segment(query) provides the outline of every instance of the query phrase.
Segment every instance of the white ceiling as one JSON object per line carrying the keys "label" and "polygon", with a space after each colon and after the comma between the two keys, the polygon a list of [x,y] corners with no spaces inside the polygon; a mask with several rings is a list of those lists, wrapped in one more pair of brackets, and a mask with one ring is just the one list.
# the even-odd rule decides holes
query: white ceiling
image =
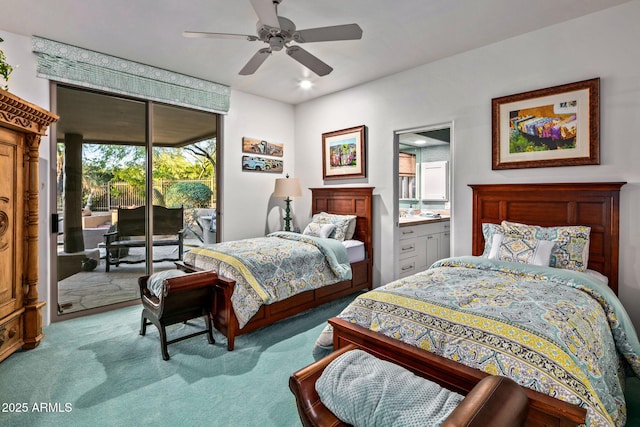
{"label": "white ceiling", "polygon": [[[363,31],[362,40],[307,43],[304,48],[334,68],[331,74],[319,78],[281,51],[273,53],[253,76],[239,76],[238,72],[257,50],[267,46],[259,41],[184,38],[182,30],[233,33],[254,35],[257,18],[249,0],[0,0],[0,30],[28,36],[34,35],[221,83],[241,91],[293,104],[302,102],[417,66],[623,3],[629,0],[301,0],[283,0],[278,9],[278,14],[292,20],[299,29],[353,23],[359,24]],[[306,77],[313,81],[313,87],[306,91],[297,87],[297,83]]]}

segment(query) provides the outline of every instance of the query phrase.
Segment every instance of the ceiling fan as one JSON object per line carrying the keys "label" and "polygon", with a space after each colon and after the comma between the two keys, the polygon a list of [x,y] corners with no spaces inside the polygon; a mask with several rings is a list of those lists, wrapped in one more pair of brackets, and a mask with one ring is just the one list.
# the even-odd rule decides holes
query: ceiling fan
{"label": "ceiling fan", "polygon": [[258,36],[241,34],[183,31],[183,37],[206,38],[243,39],[250,41],[261,41],[266,43],[270,46],[258,50],[238,74],[243,75],[251,75],[258,69],[273,51],[279,51],[285,48],[288,55],[318,75],[325,76],[334,69],[298,45],[290,45],[291,42],[302,43],[362,39],[362,29],[356,24],[349,24],[314,28],[301,30],[297,30],[295,24],[290,20],[277,14],[277,7],[283,0],[250,0],[258,18],[256,27]]}

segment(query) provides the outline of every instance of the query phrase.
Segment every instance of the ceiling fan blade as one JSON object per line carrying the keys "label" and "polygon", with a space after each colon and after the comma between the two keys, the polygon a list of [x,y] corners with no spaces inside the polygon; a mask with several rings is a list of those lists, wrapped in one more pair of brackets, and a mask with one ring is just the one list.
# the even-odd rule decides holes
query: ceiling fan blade
{"label": "ceiling fan blade", "polygon": [[263,48],[258,51],[254,55],[247,63],[238,74],[243,75],[250,75],[254,73],[262,64],[268,57],[271,53],[271,50],[268,48]]}
{"label": "ceiling fan blade", "polygon": [[301,30],[294,32],[293,37],[295,41],[300,43],[311,42],[331,41],[344,40],[352,40],[361,39],[363,32],[358,24],[347,24],[343,25],[331,26]]}
{"label": "ceiling fan blade", "polygon": [[182,35],[185,37],[194,38],[210,38],[233,39],[242,39],[250,41],[254,41],[258,40],[258,37],[251,35],[238,34],[226,33],[198,32],[194,31],[183,31]]}
{"label": "ceiling fan blade", "polygon": [[274,0],[251,0],[251,3],[261,24],[275,29],[280,30],[280,25],[274,4]]}
{"label": "ceiling fan blade", "polygon": [[307,51],[298,46],[292,46],[288,47],[286,51],[288,55],[315,73],[320,76],[324,76],[330,73],[334,69]]}

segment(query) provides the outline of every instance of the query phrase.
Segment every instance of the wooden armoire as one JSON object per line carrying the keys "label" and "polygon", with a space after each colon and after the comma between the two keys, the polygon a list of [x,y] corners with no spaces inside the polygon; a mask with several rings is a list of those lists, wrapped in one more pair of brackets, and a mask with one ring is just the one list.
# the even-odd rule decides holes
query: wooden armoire
{"label": "wooden armoire", "polygon": [[38,282],[38,229],[39,225],[38,206],[39,181],[38,177],[39,155],[39,144],[49,125],[58,120],[57,116],[6,91],[0,89],[0,362],[20,348],[29,349],[35,348],[43,338],[42,327],[42,308],[46,303],[39,301]]}

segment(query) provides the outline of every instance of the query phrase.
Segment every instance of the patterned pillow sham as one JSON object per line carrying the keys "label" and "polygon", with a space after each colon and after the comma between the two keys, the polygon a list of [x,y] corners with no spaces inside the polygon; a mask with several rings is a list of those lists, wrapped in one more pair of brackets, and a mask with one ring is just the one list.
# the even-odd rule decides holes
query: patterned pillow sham
{"label": "patterned pillow sham", "polygon": [[482,231],[485,243],[485,244],[482,256],[488,258],[491,251],[494,236],[498,234],[505,234],[504,229],[501,225],[492,223],[482,223]]}
{"label": "patterned pillow sham", "polygon": [[322,224],[314,222],[310,222],[306,227],[303,232],[304,235],[315,236],[315,237],[328,238],[335,230],[336,226],[333,224]]}
{"label": "patterned pillow sham", "polygon": [[500,234],[495,234],[493,237],[492,247],[488,258],[491,259],[543,266],[548,266],[550,261],[551,253],[555,245],[554,242],[546,240],[526,239]]}
{"label": "patterned pillow sham", "polygon": [[348,240],[352,238],[355,231],[356,221],[356,215],[343,215],[331,214],[324,212],[313,215],[312,222],[322,224],[332,224],[336,226],[334,233],[331,234],[330,237],[340,241]]}
{"label": "patterned pillow sham", "polygon": [[587,269],[588,264],[590,235],[591,227],[583,226],[569,226],[545,227],[522,224],[513,222],[503,221],[501,224],[504,229],[505,235],[527,239],[544,240],[553,241],[555,244],[551,257],[549,265],[556,268],[572,270],[583,272]]}

